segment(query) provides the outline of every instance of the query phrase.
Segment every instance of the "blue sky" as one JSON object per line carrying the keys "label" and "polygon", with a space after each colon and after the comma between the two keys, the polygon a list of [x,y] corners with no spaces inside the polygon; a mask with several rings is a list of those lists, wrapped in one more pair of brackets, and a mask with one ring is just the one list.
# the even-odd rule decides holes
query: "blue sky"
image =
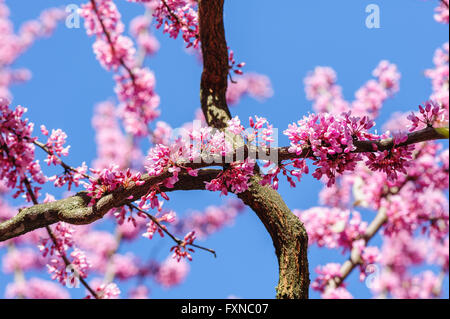
{"label": "blue sky", "polygon": [[[303,85],[304,76],[317,65],[330,66],[335,69],[345,97],[351,101],[355,91],[368,80],[380,60],[386,59],[397,64],[402,75],[400,92],[392,99],[386,102],[377,122],[381,125],[394,112],[411,110],[430,96],[431,82],[423,76],[424,69],[431,68],[434,51],[448,39],[448,27],[435,22],[432,15],[438,1],[405,0],[337,1],[330,0],[296,1],[227,0],[225,7],[226,32],[229,46],[234,50],[237,60],[247,62],[245,70],[269,75],[276,94],[264,104],[247,98],[230,111],[244,119],[252,115],[266,116],[274,126],[282,130],[311,110],[311,103],[306,100]],[[30,82],[13,88],[13,105],[20,104],[29,108],[28,117],[38,125],[44,124],[49,128],[61,128],[68,134],[71,147],[70,164],[77,165],[83,161],[89,162],[95,157],[94,131],[91,126],[93,107],[98,102],[114,97],[112,74],[101,68],[91,49],[93,39],[87,36],[84,29],[68,29],[62,24],[50,39],[40,40],[16,62],[15,66],[29,68],[34,75]],[[174,289],[166,290],[150,283],[151,298],[224,298],[233,295],[244,298],[274,298],[277,281],[277,264],[273,246],[268,234],[253,212],[249,211],[237,219],[236,224],[209,238],[204,244],[218,251],[218,259],[200,251],[196,252],[189,276],[184,284]],[[201,67],[193,56],[186,54],[182,41],[170,39],[159,31],[155,31],[162,47],[159,53],[145,64],[155,72],[157,80],[156,90],[161,97],[162,119],[175,127],[193,119],[193,113],[199,106],[199,84]],[[295,190],[283,184],[280,191],[290,208],[306,209],[317,204],[317,194],[322,184],[307,176]],[[17,27],[23,21],[36,17],[46,7],[82,3],[82,1],[26,0],[5,0],[11,10],[11,17]],[[221,204],[222,200],[218,194],[203,192],[172,193],[169,206],[180,214],[212,204]],[[170,242],[158,239],[153,242],[145,241],[134,247],[141,256],[152,254],[160,259],[165,259]],[[330,262],[342,262],[346,257],[338,253],[311,248],[309,252],[311,271],[319,264]],[[368,29],[365,25],[366,16],[365,9],[369,3],[379,4],[381,12],[381,29]],[[116,0],[126,23],[134,15],[142,13],[142,6],[121,0]],[[356,297],[367,298],[371,296],[364,284],[360,284],[355,272],[348,280],[350,292]],[[10,278],[0,274],[0,296]],[[73,291],[74,296],[82,296],[83,290]],[[287,144],[287,138],[281,137],[280,144]],[[444,287],[448,297],[448,277]],[[125,291],[129,285],[118,283]],[[311,292],[311,297],[318,297],[317,293]],[[364,214],[369,221],[372,214]]]}

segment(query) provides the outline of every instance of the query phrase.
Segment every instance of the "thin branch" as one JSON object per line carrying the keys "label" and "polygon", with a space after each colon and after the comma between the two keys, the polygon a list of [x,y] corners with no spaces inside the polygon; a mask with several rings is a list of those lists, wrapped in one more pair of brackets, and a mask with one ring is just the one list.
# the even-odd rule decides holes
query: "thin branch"
{"label": "thin branch", "polygon": [[[25,275],[23,271],[20,267],[15,267],[14,270],[14,283],[18,285],[22,285],[26,283]],[[14,253],[18,250],[17,249],[13,241],[12,241],[8,243],[8,252],[10,253]],[[21,291],[19,289],[18,294],[18,296],[16,296],[20,299],[24,299],[25,297]]]}
{"label": "thin branch", "polygon": [[[26,178],[25,177],[24,181],[27,191],[32,200],[35,205],[39,205],[36,197],[33,191],[32,190],[31,185],[28,179]],[[93,297],[97,299],[99,298],[97,294],[81,276],[78,277],[80,278],[78,278],[84,287],[91,293]],[[57,240],[50,227],[47,225],[45,227],[52,241],[56,248],[58,246],[57,241]],[[67,268],[68,267],[72,265],[71,263],[63,252],[59,252],[60,256],[63,260]]]}
{"label": "thin branch", "polygon": [[[362,262],[360,253],[358,249],[355,249],[351,251],[349,259],[342,265],[340,271],[341,275],[330,280],[327,286],[331,288],[336,288],[340,286],[357,266]],[[366,245],[381,229],[388,221],[387,213],[386,212],[386,208],[382,207],[369,225],[366,231],[363,236],[355,239],[355,241],[358,240],[363,239]],[[381,197],[389,199],[393,195],[397,194],[410,182],[414,182],[417,178],[408,176],[396,189],[390,189]],[[420,157],[422,150],[420,150],[414,155],[414,159]],[[431,222],[435,222],[437,220],[427,219]]]}
{"label": "thin branch", "polygon": [[[361,256],[358,250],[354,249],[351,253],[349,258],[341,267],[340,271],[341,275],[330,280],[328,284],[329,288],[336,288],[340,286],[351,273],[361,262]],[[385,209],[380,209],[380,210],[374,219],[370,224],[367,229],[363,237],[365,244],[367,244],[378,232],[381,228],[387,221],[387,215]]]}
{"label": "thin branch", "polygon": [[180,26],[184,26],[183,22],[179,19],[179,18],[172,10],[165,0],[161,0],[162,3],[169,13],[175,20]]}
{"label": "thin branch", "polygon": [[[372,141],[366,140],[363,141],[359,140],[354,142],[356,149],[352,152],[357,153],[369,153],[379,151],[383,151],[391,149],[395,147],[401,147],[427,141],[445,139],[449,138],[440,133],[432,127],[428,127],[421,130],[409,133],[406,141],[397,145],[394,144],[394,139],[390,138]],[[265,152],[268,156],[272,152],[278,151],[278,157],[279,161],[296,159],[297,158],[307,158],[311,153],[311,149],[306,146],[300,154],[290,153],[289,151],[289,147],[282,147],[277,149],[260,149],[259,152]]]}
{"label": "thin branch", "polygon": [[[128,205],[134,209],[144,214],[151,220],[167,235],[179,246],[183,246],[186,243],[182,240],[173,235],[172,233],[168,231],[166,227],[160,223],[160,222],[156,217],[141,209],[137,206],[133,204]],[[216,253],[214,250],[207,248],[194,244],[190,244],[190,246],[212,253],[215,257],[217,257]]]}
{"label": "thin branch", "polygon": [[[116,51],[111,36],[108,31],[104,23],[99,14],[97,5],[95,0],[90,0],[91,3],[94,11],[101,26],[103,32],[106,37],[108,42],[110,46],[111,52],[113,56],[116,56]],[[122,57],[121,59],[120,57],[119,61],[122,66],[127,71],[129,75],[132,80],[134,87],[135,85],[135,76],[131,69],[127,66]]]}
{"label": "thin branch", "polygon": [[112,283],[116,275],[116,271],[115,271],[113,258],[116,253],[118,252],[120,245],[122,241],[122,235],[118,227],[116,227],[115,232],[115,238],[116,246],[112,251],[108,252],[108,257],[106,269],[103,281],[106,284]]}
{"label": "thin branch", "polygon": [[[59,161],[59,165],[61,165],[67,173],[68,172],[79,173],[78,170],[71,166],[67,164],[59,157],[58,156]],[[33,143],[44,151],[49,155],[54,155],[54,153],[50,151],[48,147],[44,144],[36,140],[34,140]],[[92,178],[89,175],[85,174],[81,174],[84,178],[88,179]]]}
{"label": "thin branch", "polygon": [[[78,276],[78,280],[80,280],[81,284],[90,292],[95,299],[99,299],[99,297],[97,294],[90,286],[82,276]],[[51,239],[55,246],[57,245],[57,240],[50,227],[48,226],[45,227]],[[67,268],[68,267],[72,265],[72,264],[64,253],[60,252],[60,256],[63,260]]]}

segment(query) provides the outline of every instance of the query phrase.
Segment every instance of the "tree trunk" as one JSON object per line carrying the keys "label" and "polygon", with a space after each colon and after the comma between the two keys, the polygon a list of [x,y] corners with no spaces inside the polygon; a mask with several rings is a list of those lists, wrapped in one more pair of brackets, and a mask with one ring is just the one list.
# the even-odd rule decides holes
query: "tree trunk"
{"label": "tree trunk", "polygon": [[[255,167],[257,174],[251,178],[250,187],[246,192],[239,194],[244,203],[253,209],[270,234],[274,245],[279,265],[279,281],[276,291],[276,297],[280,299],[308,299],[309,281],[308,261],[307,257],[308,237],[304,225],[289,209],[278,192],[269,187],[260,186],[261,178],[259,174],[259,168]],[[223,8],[224,0],[199,0],[200,36],[204,65],[201,83],[201,106],[207,122],[211,127],[222,129],[226,127],[226,122],[232,118],[226,102],[226,94],[229,68],[228,53],[223,20]]]}

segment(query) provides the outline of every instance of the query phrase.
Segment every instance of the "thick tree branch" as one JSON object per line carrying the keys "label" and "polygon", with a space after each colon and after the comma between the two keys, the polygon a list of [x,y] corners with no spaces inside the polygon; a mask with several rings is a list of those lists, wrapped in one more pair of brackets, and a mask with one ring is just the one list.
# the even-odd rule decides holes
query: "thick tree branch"
{"label": "thick tree branch", "polygon": [[200,36],[203,60],[203,69],[200,92],[201,96],[201,106],[207,122],[210,126],[221,129],[226,127],[227,121],[232,118],[226,102],[226,95],[228,83],[229,62],[228,59],[228,49],[226,41],[223,19],[223,10],[224,0],[199,0],[199,14]]}
{"label": "thick tree branch", "polygon": [[[113,192],[102,197],[94,205],[89,206],[91,199],[86,192],[81,192],[72,197],[48,203],[35,205],[27,208],[21,209],[17,215],[10,219],[0,224],[0,242],[16,237],[36,229],[44,227],[61,221],[77,225],[82,225],[89,224],[102,218],[109,210],[127,205],[145,195],[151,187],[157,185],[172,175],[170,172],[165,172],[160,175],[155,177],[144,175],[142,179],[145,183],[139,186],[132,182],[127,188],[120,188]],[[217,170],[208,169],[200,171],[197,177],[193,177],[185,172],[180,173],[179,177],[179,181],[174,188],[169,189],[161,186],[160,190],[167,192],[179,190],[200,190],[205,188],[205,182],[208,182],[215,178],[221,171]]]}
{"label": "thick tree branch", "polygon": [[307,253],[308,245],[308,237],[303,223],[291,212],[278,192],[269,187],[259,185],[261,177],[257,175],[251,179],[251,185],[247,191],[239,195],[243,202],[253,209],[265,226],[272,238],[279,264],[279,280],[276,297],[279,299],[304,299],[308,298],[309,281],[309,274]]}
{"label": "thick tree branch", "polygon": [[[20,210],[18,214],[9,220],[0,224],[0,242],[52,224],[61,221],[73,224],[88,224],[102,218],[110,209],[123,206],[131,202],[128,196],[132,196],[136,200],[146,194],[151,187],[161,183],[172,174],[165,172],[158,177],[143,176],[145,184],[140,186],[130,185],[125,189],[119,189],[113,193],[105,195],[92,207],[87,206],[91,199],[86,192],[81,192],[74,196],[54,202],[42,204]],[[198,177],[191,176],[185,172],[180,173],[180,180],[172,190],[161,186],[160,191],[169,192],[179,190],[205,190],[205,183],[217,177],[222,170],[204,169],[199,171]],[[292,159],[309,157],[312,152],[306,147],[301,154],[289,153],[289,147],[274,148],[270,149],[242,146],[235,151],[233,158],[237,158],[237,154],[243,154],[244,158],[250,157],[256,159],[262,154],[268,155],[277,151],[279,162]],[[448,139],[433,128],[429,127],[419,131],[410,133],[407,141],[400,146],[431,140],[442,139]],[[356,148],[355,152],[373,152],[373,144],[376,144],[379,150],[385,150],[394,147],[392,138],[378,141],[355,141]],[[227,162],[227,157],[213,157],[200,163],[182,163],[183,166],[197,169],[216,166],[224,166]],[[75,171],[72,167],[62,162],[61,166],[70,171]],[[47,151],[45,145],[37,142],[35,144]],[[277,191],[269,190],[273,196],[278,197]],[[286,219],[290,215],[286,209]],[[280,206],[286,206],[281,201]]]}
{"label": "thick tree branch", "polygon": [[[279,283],[277,289],[277,298],[294,299],[308,297],[309,283],[309,276],[307,254],[308,240],[304,225],[292,213],[278,193],[270,187],[260,186],[261,177],[257,174],[250,179],[251,185],[247,191],[238,196],[255,211],[271,235],[274,245],[279,264]],[[201,83],[201,106],[207,122],[210,126],[220,129],[225,128],[231,117],[226,101],[227,79],[229,70],[227,46],[223,21],[223,10],[224,0],[199,0],[200,35],[204,64]]]}

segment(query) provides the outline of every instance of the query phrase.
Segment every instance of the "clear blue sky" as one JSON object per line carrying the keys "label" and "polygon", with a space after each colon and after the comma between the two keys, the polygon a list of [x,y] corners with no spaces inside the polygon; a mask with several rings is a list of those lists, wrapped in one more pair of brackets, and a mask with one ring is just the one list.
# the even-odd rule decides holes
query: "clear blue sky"
{"label": "clear blue sky", "polygon": [[[317,65],[330,66],[336,70],[346,98],[352,100],[354,92],[371,77],[371,73],[380,60],[386,59],[397,64],[402,75],[400,92],[385,104],[378,123],[382,124],[392,112],[409,110],[428,98],[431,92],[431,82],[423,76],[423,70],[432,67],[433,52],[448,39],[448,27],[435,22],[432,15],[438,1],[406,0],[294,1],[226,0],[225,15],[227,39],[238,60],[248,62],[244,70],[267,74],[273,82],[275,96],[263,104],[247,98],[231,111],[245,119],[252,115],[266,116],[280,131],[312,109],[311,103],[306,100],[303,85],[304,76]],[[90,162],[95,156],[94,132],[91,126],[93,107],[98,102],[114,97],[112,75],[101,68],[91,49],[93,39],[86,36],[84,29],[68,29],[62,24],[52,38],[39,41],[14,66],[30,68],[34,76],[30,82],[13,88],[14,103],[29,107],[28,117],[38,125],[44,124],[49,128],[61,128],[68,134],[71,147],[70,164],[77,165],[83,161]],[[235,225],[212,236],[204,244],[217,250],[218,259],[199,251],[195,253],[189,277],[183,285],[166,291],[151,283],[151,298],[224,298],[233,295],[244,298],[274,298],[277,281],[277,264],[272,243],[262,223],[249,211],[238,219]],[[157,91],[161,98],[162,119],[176,127],[192,119],[193,113],[199,106],[199,84],[201,68],[194,57],[186,54],[181,40],[174,41],[156,30],[161,46],[160,52],[146,63],[156,73]],[[308,177],[294,190],[283,184],[280,190],[290,208],[306,209],[317,204],[317,194],[322,184]],[[7,0],[15,24],[37,16],[46,7],[75,3],[79,5],[83,1],[25,0]],[[173,193],[169,206],[181,214],[191,209],[200,209],[210,204],[220,204],[222,200],[217,194],[203,192]],[[309,252],[311,271],[319,264],[330,262],[342,262],[346,257],[339,253],[311,248]],[[379,4],[381,11],[381,28],[369,30],[365,25],[365,7],[371,3]],[[139,244],[137,254],[149,257],[157,244],[167,246],[157,250],[157,258],[164,259],[170,243],[166,239],[152,242],[145,241]],[[355,297],[366,298],[371,296],[369,290],[359,282],[356,273],[349,278],[349,290]],[[121,0],[116,0],[126,22],[133,16],[142,12],[142,6]],[[10,278],[0,274],[0,296]],[[81,296],[84,292],[79,288],[73,296]],[[448,277],[444,286],[448,297]],[[374,215],[364,214],[367,221]],[[118,285],[125,290],[129,285]],[[311,297],[319,297],[313,291]],[[279,142],[288,144],[284,138]]]}

